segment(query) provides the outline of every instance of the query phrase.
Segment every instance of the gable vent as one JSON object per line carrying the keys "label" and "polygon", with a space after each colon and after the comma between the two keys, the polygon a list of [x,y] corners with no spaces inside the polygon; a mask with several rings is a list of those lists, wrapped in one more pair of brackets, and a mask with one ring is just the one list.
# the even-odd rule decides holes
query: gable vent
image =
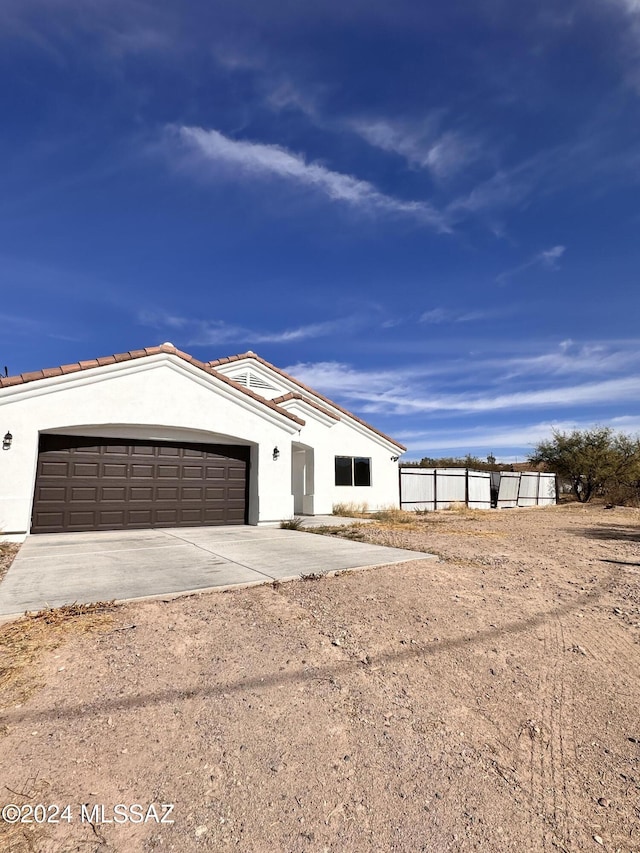
{"label": "gable vent", "polygon": [[249,388],[255,388],[265,390],[277,390],[274,386],[270,384],[261,378],[250,372],[249,379]]}
{"label": "gable vent", "polygon": [[248,388],[248,372],[246,371],[243,373],[236,374],[231,377],[234,381]]}

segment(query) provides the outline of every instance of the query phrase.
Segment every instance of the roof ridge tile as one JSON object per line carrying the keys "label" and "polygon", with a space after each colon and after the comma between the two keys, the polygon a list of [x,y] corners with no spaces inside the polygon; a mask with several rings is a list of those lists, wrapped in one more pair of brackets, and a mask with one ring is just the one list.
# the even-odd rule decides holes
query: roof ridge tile
{"label": "roof ridge tile", "polygon": [[196,360],[192,356],[177,349],[173,345],[169,346],[165,344],[161,346],[150,347],[78,362],[12,376],[0,377],[0,389],[49,378],[54,378],[59,376],[146,357],[163,353],[174,355],[240,392],[301,426],[305,424],[304,420],[289,412],[271,401],[266,399],[221,373],[217,372],[210,364]]}

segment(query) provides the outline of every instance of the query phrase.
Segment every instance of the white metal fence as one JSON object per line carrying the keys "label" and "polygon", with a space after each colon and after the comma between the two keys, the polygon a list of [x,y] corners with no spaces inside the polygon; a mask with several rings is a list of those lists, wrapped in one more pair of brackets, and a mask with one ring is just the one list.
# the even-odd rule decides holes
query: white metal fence
{"label": "white metal fence", "polygon": [[427,510],[446,509],[453,503],[463,503],[473,508],[491,508],[490,472],[473,471],[465,468],[452,468],[444,469],[409,467],[400,469],[400,508],[411,510]]}
{"label": "white metal fence", "polygon": [[533,472],[501,472],[497,504],[498,508],[519,507],[542,505],[551,505],[557,503],[557,492],[556,475],[551,473]]}
{"label": "white metal fence", "polygon": [[[557,500],[556,489],[556,478],[554,474],[534,472],[499,472],[499,486],[494,472],[479,471],[463,468],[436,468],[400,467],[400,505],[403,510],[431,510],[446,509],[453,503],[462,503],[471,508],[489,509],[493,506],[501,508],[556,504]],[[492,473],[494,486],[494,494],[492,497]]]}

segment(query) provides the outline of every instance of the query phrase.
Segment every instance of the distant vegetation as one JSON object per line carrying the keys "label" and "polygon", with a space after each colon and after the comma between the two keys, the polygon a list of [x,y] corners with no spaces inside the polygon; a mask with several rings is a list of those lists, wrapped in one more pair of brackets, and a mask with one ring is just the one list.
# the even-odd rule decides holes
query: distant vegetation
{"label": "distant vegetation", "polygon": [[531,465],[542,466],[558,475],[559,479],[568,483],[574,496],[581,502],[587,502],[595,496],[600,496],[610,503],[621,505],[638,505],[640,501],[640,437],[619,433],[607,427],[596,426],[590,429],[563,432],[554,430],[550,439],[539,443],[529,458]]}
{"label": "distant vegetation", "polygon": [[493,455],[487,456],[485,461],[475,456],[468,454],[463,457],[441,457],[437,458],[425,457],[418,462],[401,462],[402,467],[452,468],[466,468],[484,471],[514,471],[513,465],[504,463],[499,463]]}

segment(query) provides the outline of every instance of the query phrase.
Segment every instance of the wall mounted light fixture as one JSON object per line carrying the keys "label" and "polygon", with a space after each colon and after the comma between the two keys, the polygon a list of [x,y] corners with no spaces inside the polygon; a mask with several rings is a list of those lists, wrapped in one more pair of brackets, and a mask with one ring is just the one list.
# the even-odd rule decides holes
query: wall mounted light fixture
{"label": "wall mounted light fixture", "polygon": [[11,448],[13,437],[11,433],[8,430],[3,439],[2,446],[2,450],[8,450]]}
{"label": "wall mounted light fixture", "polygon": [[397,462],[399,460],[399,456],[392,456],[390,458],[392,462]]}
{"label": "wall mounted light fixture", "polygon": [[273,460],[276,461],[278,460],[280,453],[280,452],[277,446],[273,448]]}

